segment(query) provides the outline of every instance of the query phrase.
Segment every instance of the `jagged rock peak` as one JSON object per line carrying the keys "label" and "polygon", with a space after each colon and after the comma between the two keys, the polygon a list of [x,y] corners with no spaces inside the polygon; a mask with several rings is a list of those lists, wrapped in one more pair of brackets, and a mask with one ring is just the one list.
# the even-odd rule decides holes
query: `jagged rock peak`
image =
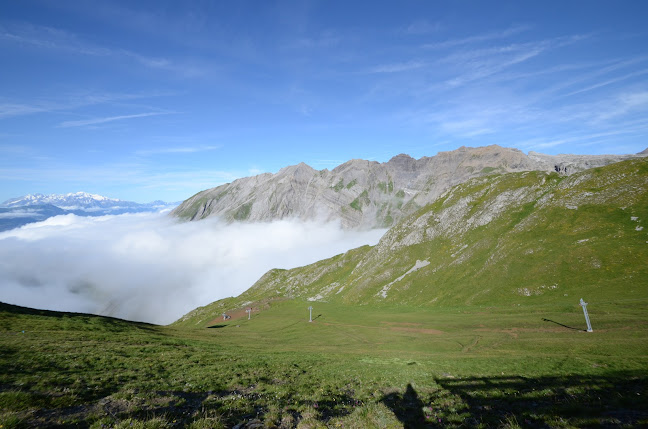
{"label": "jagged rock peak", "polygon": [[404,162],[415,161],[415,159],[409,155],[407,154],[402,153],[400,154],[395,156],[391,158],[388,162],[389,163],[396,163],[396,164]]}
{"label": "jagged rock peak", "polygon": [[361,169],[366,168],[372,165],[381,165],[378,162],[361,159],[352,159],[336,167],[332,171],[332,173],[338,173],[346,170],[353,169]]}
{"label": "jagged rock peak", "polygon": [[386,163],[390,168],[397,169],[401,169],[409,171],[415,169],[417,161],[412,157],[406,154],[400,154],[393,157]]}
{"label": "jagged rock peak", "polygon": [[547,155],[531,152],[528,156],[518,149],[492,145],[484,147],[461,147],[453,151],[440,152],[435,156],[416,159],[401,153],[384,163],[359,159],[353,159],[330,170],[316,170],[304,163],[283,168],[277,173],[239,179],[234,182],[201,192],[182,203],[171,215],[193,221],[214,215],[230,221],[266,221],[288,218],[336,220],[346,227],[389,227],[403,217],[432,202],[453,186],[483,175],[535,170],[570,175],[576,172],[643,155],[600,155],[596,156],[574,155]]}
{"label": "jagged rock peak", "polygon": [[305,163],[303,162],[298,163],[300,164],[288,166],[281,169],[278,173],[279,174],[289,174],[287,173],[293,174],[297,172],[313,172],[317,171]]}

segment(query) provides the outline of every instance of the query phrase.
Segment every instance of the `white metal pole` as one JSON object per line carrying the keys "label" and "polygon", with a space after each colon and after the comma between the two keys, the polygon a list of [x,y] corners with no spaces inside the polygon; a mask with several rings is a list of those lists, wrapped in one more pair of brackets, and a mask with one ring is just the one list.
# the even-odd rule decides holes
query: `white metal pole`
{"label": "white metal pole", "polygon": [[593,332],[593,331],[587,310],[586,305],[587,307],[587,303],[581,298],[580,301],[580,305],[582,306],[587,325],[587,332]]}
{"label": "white metal pole", "polygon": [[312,311],[313,307],[311,306],[308,307],[309,311],[309,322],[312,322]]}

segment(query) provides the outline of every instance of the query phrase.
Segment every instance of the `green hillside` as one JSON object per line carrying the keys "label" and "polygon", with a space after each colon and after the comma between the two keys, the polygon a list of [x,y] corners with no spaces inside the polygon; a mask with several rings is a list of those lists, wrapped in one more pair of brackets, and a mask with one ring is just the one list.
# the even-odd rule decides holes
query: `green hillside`
{"label": "green hillside", "polygon": [[[586,333],[582,311],[578,305],[479,308],[475,307],[450,307],[434,310],[400,306],[358,306],[286,300],[271,302],[267,307],[255,309],[250,320],[244,315],[235,315],[227,321],[217,320],[207,329],[182,329],[149,325],[90,315],[36,311],[0,303],[0,426],[4,428],[24,427],[161,428],[280,428],[557,427],[635,427],[647,424],[648,316],[644,310],[648,301],[590,304],[594,333]],[[308,305],[313,305],[313,323],[308,323]]]}
{"label": "green hillside", "polygon": [[567,177],[539,172],[514,173],[477,178],[454,188],[432,204],[424,207],[389,230],[375,247],[366,246],[311,265],[290,270],[271,270],[242,295],[210,304],[186,315],[176,324],[187,326],[203,326],[224,312],[236,311],[250,305],[265,305],[272,299],[296,299],[350,305],[400,305],[435,308],[451,306],[482,306],[571,305],[582,297],[593,302],[631,301],[648,299],[648,229],[643,229],[648,219],[648,159],[636,159],[586,171]]}
{"label": "green hillside", "polygon": [[[90,315],[34,310],[0,303],[0,428],[28,427],[155,428],[372,428],[497,427],[508,428],[639,427],[648,425],[648,342],[647,231],[642,228],[647,218],[648,161],[624,162],[565,178],[553,174],[531,173],[488,176],[457,187],[388,231],[375,247],[366,246],[295,270],[272,270],[241,296],[219,301],[193,311],[171,326],[158,326]],[[594,332],[587,333],[579,298],[587,300]]]}

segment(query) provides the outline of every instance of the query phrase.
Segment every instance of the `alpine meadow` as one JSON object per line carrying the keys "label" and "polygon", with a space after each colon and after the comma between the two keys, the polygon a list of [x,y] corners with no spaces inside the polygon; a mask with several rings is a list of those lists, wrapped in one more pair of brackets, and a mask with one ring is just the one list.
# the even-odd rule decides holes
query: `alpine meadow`
{"label": "alpine meadow", "polygon": [[[648,158],[640,157],[566,175],[545,172],[485,173],[449,189],[440,198],[398,221],[375,246],[365,246],[301,268],[269,271],[245,293],[198,308],[167,327],[90,315],[42,311],[3,304],[1,309],[2,349],[2,427],[302,427],[543,427],[640,426],[648,423],[646,376],[648,349],[648,265],[648,233],[643,227],[648,216]],[[587,300],[594,332],[587,333],[579,298]]]}
{"label": "alpine meadow", "polygon": [[0,0],[0,429],[375,429],[464,428],[491,429],[648,428],[648,0],[496,0],[136,0]]}

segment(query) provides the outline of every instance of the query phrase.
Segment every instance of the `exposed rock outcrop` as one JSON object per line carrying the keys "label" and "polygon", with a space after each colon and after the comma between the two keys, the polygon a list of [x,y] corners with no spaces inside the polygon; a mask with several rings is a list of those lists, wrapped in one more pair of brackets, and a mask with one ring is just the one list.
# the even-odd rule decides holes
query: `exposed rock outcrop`
{"label": "exposed rock outcrop", "polygon": [[218,301],[196,310],[183,318],[182,323],[198,325],[230,308],[241,308],[249,303],[280,299],[293,299],[357,305],[394,305],[444,307],[471,305],[516,307],[523,303],[548,304],[557,308],[577,305],[578,298],[586,296],[594,302],[643,299],[648,289],[648,234],[645,223],[648,218],[648,159],[635,159],[585,171],[566,177],[553,172],[525,172],[474,178],[452,188],[438,199],[405,218],[386,232],[376,246],[364,246],[316,263],[288,270],[272,269],[239,297]]}
{"label": "exposed rock outcrop", "polygon": [[440,152],[435,156],[416,159],[402,153],[385,163],[354,159],[331,170],[316,170],[303,163],[284,168],[274,175],[268,173],[240,179],[228,184],[200,192],[184,202],[173,211],[172,215],[187,220],[197,220],[214,216],[221,217],[228,221],[265,221],[287,218],[331,220],[340,220],[345,228],[389,227],[404,216],[435,200],[453,186],[479,176],[501,173],[528,171],[543,171],[569,175],[589,168],[602,166],[623,160],[646,155],[562,155],[552,156],[532,152],[527,155],[519,150],[492,145],[487,147],[472,148],[462,147],[454,151]]}

